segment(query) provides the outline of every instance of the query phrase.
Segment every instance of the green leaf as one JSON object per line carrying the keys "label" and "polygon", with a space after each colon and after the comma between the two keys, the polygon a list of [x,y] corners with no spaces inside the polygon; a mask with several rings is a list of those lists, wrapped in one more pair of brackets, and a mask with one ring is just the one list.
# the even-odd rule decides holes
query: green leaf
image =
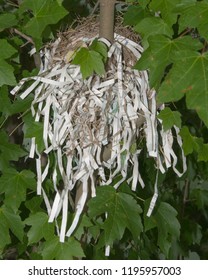
{"label": "green leaf", "polygon": [[0,178],[0,193],[5,193],[5,197],[4,204],[11,208],[14,212],[16,212],[22,202],[26,200],[26,190],[36,186],[36,180],[34,179],[35,175],[31,171],[27,170],[24,170],[20,172],[18,172],[14,169],[8,169],[10,170],[6,170]]}
{"label": "green leaf", "polygon": [[150,70],[150,81],[151,87],[157,88],[160,84],[165,72],[166,67],[173,62],[173,56],[175,56],[178,51],[187,50],[198,50],[203,48],[203,44],[197,40],[195,40],[190,36],[180,37],[172,40],[166,36],[162,35],[155,35],[148,38],[149,47],[145,50],[141,57],[136,64],[135,68],[139,70],[146,70],[146,69]]}
{"label": "green leaf", "polygon": [[196,151],[198,154],[198,161],[202,161],[207,162],[208,160],[208,144],[204,144],[203,141],[203,139],[201,138],[195,138],[195,147]]}
{"label": "green leaf", "polygon": [[131,5],[128,9],[124,16],[124,24],[127,25],[134,26],[140,22],[143,19],[148,16],[150,16],[150,13],[144,9],[140,6],[137,6]]}
{"label": "green leaf", "polygon": [[46,240],[51,240],[54,235],[54,225],[50,223],[48,223],[48,215],[42,212],[36,212],[37,213],[30,215],[25,221],[24,220],[25,224],[32,226],[31,227],[27,234],[29,240],[29,244],[35,243],[39,241],[44,238]]}
{"label": "green leaf", "polygon": [[43,151],[45,146],[44,147],[43,134],[43,123],[39,122],[35,122],[35,121],[32,115],[29,113],[23,117],[24,123],[23,132],[24,130],[24,137],[27,138],[31,138],[35,137],[35,140],[38,147],[39,152],[41,152]]}
{"label": "green leaf", "polygon": [[48,25],[57,23],[62,18],[67,15],[68,11],[63,8],[65,7],[60,6],[56,0],[50,1],[52,0],[38,0],[34,1],[28,0],[24,0],[26,1],[23,1],[20,7],[20,13],[22,13],[26,10],[28,9],[32,10],[33,14],[33,18],[29,20],[27,24],[24,27],[24,32],[35,38],[40,39],[44,30]]}
{"label": "green leaf", "polygon": [[30,211],[30,213],[34,214],[38,212],[41,212],[42,210],[41,205],[43,201],[43,198],[40,196],[36,196],[32,198],[33,199],[27,200],[25,201],[25,205]]}
{"label": "green leaf", "polygon": [[103,75],[105,72],[104,64],[103,61],[103,57],[98,52],[89,50],[86,48],[81,48],[77,53],[72,63],[75,64],[80,65],[80,68],[82,73],[83,79],[85,79],[93,74],[93,72],[95,72],[99,75]]}
{"label": "green leaf", "polygon": [[159,12],[165,22],[171,27],[176,22],[177,18],[178,15],[174,12],[174,9],[177,4],[181,2],[181,0],[173,0],[175,1],[169,0],[157,0],[155,1],[151,1],[150,6],[151,9],[155,12]]}
{"label": "green leaf", "polygon": [[163,124],[164,131],[166,131],[172,128],[174,125],[178,127],[179,128],[181,128],[181,114],[177,111],[173,111],[169,108],[168,107],[161,111],[157,117],[162,120],[162,124]]}
{"label": "green leaf", "polygon": [[17,25],[18,22],[15,15],[10,13],[3,13],[5,14],[1,14],[0,17],[0,32],[5,29]]}
{"label": "green leaf", "polygon": [[175,238],[179,238],[180,232],[180,224],[176,216],[177,216],[177,211],[169,204],[165,202],[161,202],[155,212],[149,217],[146,216],[147,211],[149,207],[149,201],[148,199],[145,203],[144,223],[146,232],[154,227],[154,224],[158,231],[158,236],[157,243],[160,248],[164,253],[167,258],[172,241]]}
{"label": "green leaf", "polygon": [[[138,0],[137,2],[139,2],[140,6],[143,8],[147,7],[150,1],[148,0],[141,0],[143,1]],[[132,2],[136,2],[133,0],[132,0]]]}
{"label": "green leaf", "polygon": [[90,46],[89,49],[94,51],[98,53],[102,56],[104,62],[106,62],[108,54],[108,49],[106,45],[102,42],[100,42],[96,39],[95,39]]}
{"label": "green leaf", "polygon": [[195,222],[188,220],[184,219],[182,226],[183,235],[183,239],[184,239],[186,243],[189,247],[195,244],[196,244],[200,245],[202,236],[202,227],[198,224]]}
{"label": "green leaf", "polygon": [[3,131],[1,131],[0,134],[0,171],[9,167],[9,162],[12,161],[16,161],[21,157],[25,156],[27,153],[21,148],[16,144],[9,143],[9,140],[7,134]]}
{"label": "green leaf", "polygon": [[0,98],[0,112],[4,114],[6,117],[12,114],[11,105],[12,105],[9,97],[9,94],[7,86],[3,86],[1,87]]}
{"label": "green leaf", "polygon": [[191,5],[185,8],[181,14],[179,21],[179,28],[180,26],[179,32],[181,32],[188,27],[191,28],[197,28],[201,36],[208,40],[208,16],[207,18],[208,10],[208,2],[206,1],[199,1],[194,4],[196,5]]}
{"label": "green leaf", "polygon": [[176,101],[180,99],[186,94],[186,101],[188,109],[194,109],[208,127],[208,109],[207,111],[208,103],[208,53],[200,54],[196,52],[190,51],[182,51],[178,53],[175,62],[173,66],[159,90],[158,97],[158,102],[171,102]]}
{"label": "green leaf", "polygon": [[190,133],[188,127],[184,126],[183,126],[179,133],[182,138],[183,142],[182,149],[183,147],[184,153],[187,157],[187,155],[193,153],[195,146],[195,142],[194,138]]}
{"label": "green leaf", "polygon": [[196,206],[197,204],[198,209],[202,210],[206,210],[205,209],[208,205],[208,197],[207,182],[205,182],[206,184],[206,186],[201,186],[197,188],[192,190],[190,194],[190,199],[193,199],[191,200],[196,201]]}
{"label": "green leaf", "polygon": [[12,66],[5,61],[0,59],[0,88],[3,85],[7,85],[14,86],[16,84],[16,80],[13,71],[14,73],[14,70]]}
{"label": "green leaf", "polygon": [[24,231],[23,230],[24,226],[21,220],[20,216],[15,213],[9,208],[4,205],[0,209],[0,230],[1,234],[0,243],[0,247],[3,247],[11,242],[9,230],[10,231],[21,241],[23,240]]}
{"label": "green leaf", "polygon": [[63,243],[60,242],[58,237],[54,237],[54,238],[49,240],[44,243],[44,245],[43,249],[41,253],[43,257],[43,259],[50,260],[54,259],[59,260],[72,260],[75,258],[80,258],[85,257],[84,253],[81,247],[81,244],[72,237],[71,236],[68,240]]}
{"label": "green leaf", "polygon": [[183,143],[182,148],[183,146],[184,154],[187,155],[193,153],[194,150],[196,152],[198,156],[197,160],[207,162],[208,160],[208,144],[204,144],[204,143],[202,138],[198,138],[190,134],[188,127],[185,126],[181,128],[180,135],[182,137]]}
{"label": "green leaf", "polygon": [[9,231],[9,227],[6,219],[5,218],[2,208],[0,208],[0,230],[1,234],[0,243],[0,249],[3,249],[5,246],[11,242]]}
{"label": "green leaf", "polygon": [[126,228],[133,234],[134,239],[138,239],[139,236],[142,230],[142,226],[141,222],[140,213],[142,212],[141,208],[137,203],[135,199],[131,195],[124,193],[120,192],[116,192],[114,188],[110,186],[105,186],[97,189],[97,193],[96,197],[90,200],[88,205],[89,207],[89,215],[91,218],[97,216],[107,213],[107,217],[105,221],[102,226],[104,230],[105,238],[105,244],[112,245],[115,240],[120,240],[122,237]]}
{"label": "green leaf", "polygon": [[12,114],[22,113],[28,110],[30,110],[31,102],[33,101],[33,97],[31,96],[29,96],[23,100],[24,99],[21,99],[18,95],[12,104],[11,109]]}
{"label": "green leaf", "polygon": [[172,28],[169,27],[161,18],[157,17],[147,17],[140,21],[134,28],[135,31],[142,35],[144,47],[146,48],[148,46],[147,41],[148,37],[149,37],[152,35],[160,34],[161,35],[165,35],[169,37],[172,37],[173,32]]}
{"label": "green leaf", "polygon": [[188,8],[191,6],[194,6],[195,4],[198,0],[181,0],[180,3],[177,4],[174,10],[175,10],[175,12],[179,13],[183,11],[183,12]]}
{"label": "green leaf", "polygon": [[16,53],[17,53],[17,50],[10,45],[7,41],[6,39],[0,39],[0,60],[8,59],[9,58]]}
{"label": "green leaf", "polygon": [[93,226],[92,222],[90,221],[89,217],[84,214],[81,218],[79,225],[75,231],[74,236],[76,239],[81,240],[82,237],[85,232],[85,228],[87,228],[88,230],[88,228]]}

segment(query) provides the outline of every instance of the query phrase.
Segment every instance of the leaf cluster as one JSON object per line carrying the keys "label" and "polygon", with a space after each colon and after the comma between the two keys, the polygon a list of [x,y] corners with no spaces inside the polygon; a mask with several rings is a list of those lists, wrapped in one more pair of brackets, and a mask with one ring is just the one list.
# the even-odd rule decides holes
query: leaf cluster
{"label": "leaf cluster", "polygon": [[84,79],[92,75],[94,72],[99,75],[103,75],[105,72],[105,65],[107,58],[107,47],[104,43],[100,42],[96,39],[95,39],[91,45],[87,48],[83,47],[78,50],[72,62],[73,64],[80,65],[81,72]]}
{"label": "leaf cluster", "polygon": [[[186,121],[184,116],[193,112],[197,114],[203,124],[207,127],[208,123],[207,103],[208,89],[207,85],[208,81],[208,20],[207,16],[208,6],[208,0],[199,1],[195,0],[190,1],[182,0],[172,1],[168,0],[150,1],[143,1],[129,7],[124,19],[125,24],[133,26],[134,30],[141,35],[144,49],[141,59],[136,63],[135,68],[139,70],[149,70],[150,86],[156,89],[158,104],[167,103],[171,106],[157,116],[163,121],[164,128],[167,129],[174,125],[181,127]],[[201,140],[193,137],[196,146],[195,151],[201,154],[202,148],[206,150],[206,147]],[[186,111],[181,112],[181,104],[185,101]],[[199,159],[207,160],[206,155],[203,157],[199,155]],[[186,150],[186,140],[183,145]],[[171,108],[175,109],[171,112]]]}

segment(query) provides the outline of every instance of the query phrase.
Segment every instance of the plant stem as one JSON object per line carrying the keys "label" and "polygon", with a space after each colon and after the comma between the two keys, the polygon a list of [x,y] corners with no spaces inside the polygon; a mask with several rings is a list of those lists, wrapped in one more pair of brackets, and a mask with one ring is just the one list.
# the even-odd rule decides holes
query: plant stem
{"label": "plant stem", "polygon": [[99,33],[99,37],[104,38],[108,40],[112,43],[114,39],[114,8],[116,0],[100,0],[100,22]]}

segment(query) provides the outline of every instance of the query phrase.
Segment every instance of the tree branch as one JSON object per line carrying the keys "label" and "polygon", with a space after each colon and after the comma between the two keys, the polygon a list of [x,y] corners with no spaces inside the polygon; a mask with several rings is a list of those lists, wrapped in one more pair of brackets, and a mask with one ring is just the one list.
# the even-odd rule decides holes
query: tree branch
{"label": "tree branch", "polygon": [[[15,28],[13,28],[12,27],[11,32],[13,32],[20,36],[26,40],[27,40],[27,43],[31,43],[34,47],[35,45],[35,44],[32,38],[23,33]],[[38,53],[34,53],[33,56],[35,64],[35,65],[39,70],[41,62],[40,55]]]}

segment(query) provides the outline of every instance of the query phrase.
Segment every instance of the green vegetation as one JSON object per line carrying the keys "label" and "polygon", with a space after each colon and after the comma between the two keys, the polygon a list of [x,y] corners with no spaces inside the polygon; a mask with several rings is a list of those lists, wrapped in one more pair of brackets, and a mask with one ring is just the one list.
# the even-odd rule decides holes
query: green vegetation
{"label": "green vegetation", "polygon": [[[187,172],[179,179],[172,170],[158,174],[158,186],[159,196],[151,217],[146,217],[151,199],[154,193],[154,186],[157,173],[154,160],[147,157],[144,149],[139,156],[140,171],[146,187],[138,186],[135,192],[131,191],[126,181],[116,190],[111,186],[102,186],[98,188],[96,197],[90,199],[75,232],[63,243],[59,242],[56,224],[61,222],[59,218],[54,223],[48,223],[48,216],[42,196],[36,196],[36,174],[35,159],[28,158],[29,151],[28,144],[31,138],[35,137],[40,152],[43,148],[43,125],[34,121],[29,110],[33,97],[29,96],[23,100],[17,95],[13,96],[9,93],[20,80],[37,74],[38,58],[28,54],[34,46],[38,51],[48,42],[55,39],[58,31],[72,24],[76,15],[81,17],[89,15],[97,1],[53,0],[38,0],[8,1],[0,0],[0,236],[0,259],[181,259],[208,259],[208,253],[208,89],[208,0],[164,0],[124,1],[122,10],[119,5],[116,12],[124,18],[124,26],[133,28],[141,37],[141,45],[145,48],[141,58],[134,66],[136,70],[148,70],[151,87],[156,89],[158,104],[167,103],[166,109],[158,114],[158,118],[163,124],[164,130],[168,130],[175,125],[180,129],[184,152],[187,157]],[[73,62],[80,65],[84,79],[94,72],[101,76],[105,71],[105,65],[107,58],[107,49],[104,44],[95,40],[90,49],[82,48],[77,52]],[[52,169],[44,184],[49,196],[52,183]],[[105,256],[105,247],[111,245],[110,256]],[[145,148],[145,142],[139,138],[137,145]],[[73,220],[73,213],[69,213],[69,221]],[[182,161],[179,155],[179,170]],[[127,172],[132,173],[131,167]]]}

